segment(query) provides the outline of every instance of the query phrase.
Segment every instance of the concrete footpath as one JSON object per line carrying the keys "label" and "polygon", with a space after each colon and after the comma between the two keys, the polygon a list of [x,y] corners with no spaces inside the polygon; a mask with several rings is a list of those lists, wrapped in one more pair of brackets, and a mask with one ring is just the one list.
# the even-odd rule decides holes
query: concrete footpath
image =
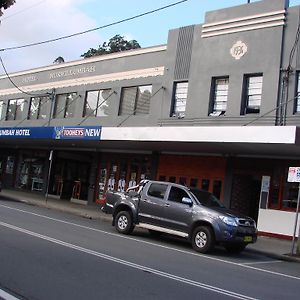
{"label": "concrete footpath", "polygon": [[[50,196],[46,199],[44,195],[36,193],[4,189],[0,194],[0,196],[6,197],[16,201],[20,201],[29,204],[56,210],[80,216],[91,219],[99,219],[111,222],[111,216],[104,213],[100,210],[100,206],[96,204],[88,205],[77,204],[66,200],[55,199]],[[273,258],[288,261],[300,262],[300,257],[290,255],[292,246],[292,241],[260,236],[255,244],[251,244],[247,246],[246,250],[263,254]]]}

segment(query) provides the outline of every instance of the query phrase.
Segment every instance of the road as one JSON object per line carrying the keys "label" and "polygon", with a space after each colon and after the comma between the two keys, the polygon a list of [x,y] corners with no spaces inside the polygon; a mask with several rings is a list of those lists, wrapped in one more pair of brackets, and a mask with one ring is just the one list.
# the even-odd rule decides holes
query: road
{"label": "road", "polygon": [[238,255],[230,255],[221,248],[217,248],[211,255],[202,255],[194,252],[186,241],[168,236],[157,238],[150,237],[147,231],[136,229],[131,237],[117,234],[109,222],[96,220],[92,220],[23,203],[10,201],[0,197],[0,300],[4,292],[12,295],[12,299],[73,299],[214,299],[299,299],[300,267],[298,263],[280,261],[246,251]]}

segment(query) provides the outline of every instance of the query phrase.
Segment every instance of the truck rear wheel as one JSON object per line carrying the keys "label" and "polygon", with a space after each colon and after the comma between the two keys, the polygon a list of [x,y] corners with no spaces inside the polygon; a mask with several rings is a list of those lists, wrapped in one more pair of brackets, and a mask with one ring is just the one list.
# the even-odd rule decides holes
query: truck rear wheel
{"label": "truck rear wheel", "polygon": [[129,234],[133,232],[134,227],[131,214],[127,211],[121,211],[117,214],[116,219],[115,226],[117,231],[120,233],[125,234]]}
{"label": "truck rear wheel", "polygon": [[207,226],[200,226],[195,228],[192,235],[192,245],[194,250],[201,253],[206,253],[210,252],[213,248],[215,243],[215,239],[214,234],[211,228]]}

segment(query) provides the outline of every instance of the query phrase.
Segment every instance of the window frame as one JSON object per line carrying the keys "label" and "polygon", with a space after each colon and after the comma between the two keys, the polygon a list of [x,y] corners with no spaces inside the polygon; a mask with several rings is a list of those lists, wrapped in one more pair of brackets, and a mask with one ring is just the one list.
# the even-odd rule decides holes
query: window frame
{"label": "window frame", "polygon": [[4,106],[5,106],[4,100],[0,100],[0,119],[2,122],[2,115],[4,110]]}
{"label": "window frame", "polygon": [[[158,183],[154,183],[156,182],[152,183],[151,183],[147,190],[147,194],[149,197],[153,197],[161,200],[164,200],[167,194],[168,188],[168,184]],[[154,186],[159,186],[164,187],[164,193],[163,197],[157,196],[159,195],[154,195],[149,193],[152,187],[156,187]]]}
{"label": "window frame", "polygon": [[[296,73],[296,77],[295,94],[295,98],[293,110],[293,113],[296,114],[300,113],[300,71],[297,71]],[[296,108],[299,107],[299,110]]]}
{"label": "window frame", "polygon": [[[183,118],[185,117],[186,107],[188,96],[189,83],[186,79],[185,81],[180,81],[174,82],[173,86],[172,99],[172,103],[171,108],[170,117],[174,117]],[[184,105],[181,106],[184,106],[184,110],[183,111],[179,110],[177,110],[178,106],[176,105],[177,103],[177,99],[176,97],[178,89],[176,88],[181,84],[187,84],[187,86],[185,87],[180,88],[182,89],[186,89],[185,94],[185,99],[183,98],[177,98],[182,100],[178,100],[181,101],[184,99]]]}
{"label": "window frame", "polygon": [[[227,111],[228,98],[229,92],[229,82],[230,84],[229,77],[230,79],[229,75],[224,76],[212,77],[211,85],[210,100],[208,116],[218,116],[225,115]],[[220,80],[227,80],[227,92],[226,96],[221,96],[226,98],[226,109],[224,110],[216,110],[215,107],[216,106],[215,104],[219,102],[225,102],[225,101],[217,101],[216,103],[217,95],[216,93],[217,89],[217,81]]]}
{"label": "window frame", "polygon": [[[112,90],[111,88],[103,88],[105,89],[91,90],[87,91],[85,97],[84,108],[83,113],[83,117],[106,117],[110,115],[108,114],[105,115],[103,112],[100,116],[99,111],[101,111],[102,113],[101,106],[103,105],[99,106],[100,102],[101,103],[103,104],[108,102],[109,100],[109,95],[105,100],[105,98],[101,96],[101,92],[106,92],[106,91],[110,94]],[[89,114],[87,114],[87,106],[89,98],[88,95],[97,92],[97,96],[96,105],[95,109],[91,109],[93,110],[93,113]]]}
{"label": "window frame", "polygon": [[[43,120],[47,119],[47,116],[49,116],[49,110],[47,114],[46,112],[45,118],[41,117],[41,111],[42,111],[41,107],[51,100],[49,96],[39,96],[35,97],[31,97],[30,102],[28,113],[28,120]],[[32,103],[34,99],[38,99],[38,103],[37,112],[35,117],[32,117],[31,111],[32,113],[31,107],[32,109]],[[48,107],[45,108],[48,110]],[[45,102],[43,101],[44,99],[45,101]]]}
{"label": "window frame", "polygon": [[[153,85],[151,84],[146,84],[142,85],[122,87],[119,107],[118,116],[139,115],[149,115],[150,111],[150,109],[151,99],[153,95],[152,90],[153,92]],[[137,112],[139,104],[139,100],[142,98],[138,95],[142,95],[139,92],[139,88],[146,88],[144,87],[148,87],[151,89],[151,93],[149,99],[149,108],[147,109],[147,113],[145,113]],[[134,104],[133,102],[132,108],[132,112],[130,109],[128,113],[124,113],[123,111],[124,109],[123,105],[124,101],[124,95],[127,89],[128,90],[130,89],[135,89]],[[141,107],[143,107],[146,102],[144,104],[143,102]]]}
{"label": "window frame", "polygon": [[[241,115],[258,114],[260,113],[262,101],[263,89],[263,73],[255,73],[251,74],[244,74],[243,85],[242,103],[241,108]],[[258,78],[256,77],[260,77],[262,78],[260,96],[260,102],[259,109],[255,108],[251,108],[251,106],[249,106],[249,83],[251,78]],[[252,96],[255,95],[259,95],[257,94],[253,94]]]}
{"label": "window frame", "polygon": [[[25,106],[26,100],[23,98],[20,98],[16,99],[9,99],[8,101],[6,113],[5,120],[8,121],[21,121],[24,117],[25,110]],[[14,110],[14,112],[10,114],[13,115],[13,118],[9,118],[8,116],[10,107],[10,105],[12,101],[14,101],[16,102]],[[20,105],[23,105],[23,110],[22,108],[20,119],[17,115],[17,110]],[[18,102],[22,102],[19,104],[18,103]]]}
{"label": "window frame", "polygon": [[[54,106],[53,117],[55,119],[74,118],[76,114],[76,105],[75,100],[76,100],[78,96],[77,92],[71,92],[69,93],[57,94],[55,98],[55,102]],[[68,107],[70,106],[68,102],[68,97],[72,95],[73,95],[70,105],[74,105],[74,111],[71,113],[74,114],[70,116],[66,115],[68,114]],[[57,113],[57,109],[58,99],[61,97],[63,100],[63,105],[59,107],[64,107],[64,109],[60,109]]]}

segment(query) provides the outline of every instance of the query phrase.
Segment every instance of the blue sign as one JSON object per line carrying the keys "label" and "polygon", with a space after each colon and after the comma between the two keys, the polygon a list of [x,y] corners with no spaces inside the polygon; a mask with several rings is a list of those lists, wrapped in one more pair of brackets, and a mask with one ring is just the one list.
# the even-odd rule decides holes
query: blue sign
{"label": "blue sign", "polygon": [[100,140],[101,134],[101,127],[99,126],[88,126],[84,127],[76,126],[78,127],[72,126],[64,126],[62,127],[54,127],[54,130],[55,134],[54,139],[67,140],[73,139],[80,140],[84,139],[85,140]]}
{"label": "blue sign", "polygon": [[43,139],[66,140],[101,140],[101,126],[60,126],[58,127],[36,127],[14,128],[0,128],[0,138],[19,139]]}

